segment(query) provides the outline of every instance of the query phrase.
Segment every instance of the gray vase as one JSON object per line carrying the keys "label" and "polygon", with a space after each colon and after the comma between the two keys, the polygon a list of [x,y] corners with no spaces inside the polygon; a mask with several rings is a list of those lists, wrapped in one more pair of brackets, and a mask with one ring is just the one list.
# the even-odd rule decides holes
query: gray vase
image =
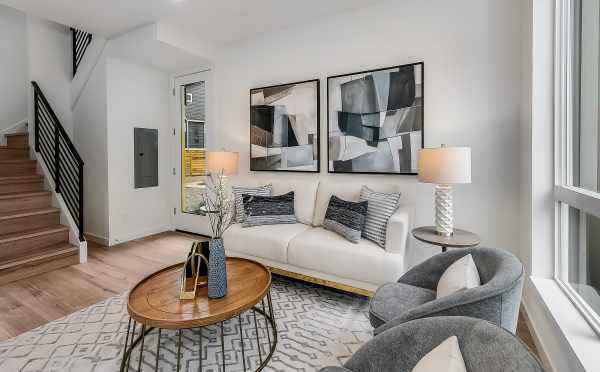
{"label": "gray vase", "polygon": [[227,293],[227,282],[226,261],[226,257],[223,242],[223,240],[219,238],[210,240],[210,248],[208,270],[208,298],[213,299],[223,298]]}

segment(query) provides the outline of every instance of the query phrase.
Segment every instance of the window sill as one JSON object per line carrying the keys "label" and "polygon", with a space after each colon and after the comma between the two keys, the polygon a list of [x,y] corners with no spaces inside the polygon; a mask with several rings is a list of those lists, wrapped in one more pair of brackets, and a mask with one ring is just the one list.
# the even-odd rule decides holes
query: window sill
{"label": "window sill", "polygon": [[[562,290],[556,281],[552,279],[530,277],[531,281],[535,290],[543,302],[545,309],[553,319],[556,326],[580,364],[584,371],[596,371],[600,362],[600,354],[598,351],[600,347],[600,339],[577,309]],[[550,360],[558,356],[550,355]],[[548,340],[540,339],[541,344]],[[538,337],[544,337],[545,336],[538,333]],[[568,351],[562,348],[562,352]],[[555,372],[561,372],[559,369]]]}

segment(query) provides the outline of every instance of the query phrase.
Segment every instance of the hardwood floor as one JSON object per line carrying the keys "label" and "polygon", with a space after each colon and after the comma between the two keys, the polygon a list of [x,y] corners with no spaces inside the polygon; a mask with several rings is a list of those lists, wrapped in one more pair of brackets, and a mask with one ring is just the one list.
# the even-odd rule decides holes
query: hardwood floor
{"label": "hardwood floor", "polygon": [[131,289],[139,280],[162,267],[183,261],[192,240],[202,239],[196,236],[167,232],[135,241],[128,242],[108,249],[88,241],[88,263],[71,266],[19,281],[0,286],[0,340],[7,339],[74,312],[103,300]]}
{"label": "hardwood floor", "polygon": [[[142,278],[163,267],[183,261],[191,242],[202,238],[196,236],[172,232],[168,232],[107,248],[88,242],[88,263],[60,269],[16,282],[0,286],[0,340],[7,339],[126,291],[130,289]],[[535,347],[529,330],[521,313],[517,334],[526,344],[535,351]]]}

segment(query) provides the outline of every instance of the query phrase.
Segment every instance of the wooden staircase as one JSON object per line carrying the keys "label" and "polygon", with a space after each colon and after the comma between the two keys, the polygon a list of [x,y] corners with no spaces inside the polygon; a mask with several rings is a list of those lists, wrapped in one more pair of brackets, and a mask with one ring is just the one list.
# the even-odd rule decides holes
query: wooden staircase
{"label": "wooden staircase", "polygon": [[0,285],[63,267],[79,263],[79,249],[69,243],[69,228],[60,224],[60,210],[51,206],[51,193],[45,189],[43,176],[36,174],[37,162],[29,159],[28,134],[7,134],[7,146],[0,146]]}

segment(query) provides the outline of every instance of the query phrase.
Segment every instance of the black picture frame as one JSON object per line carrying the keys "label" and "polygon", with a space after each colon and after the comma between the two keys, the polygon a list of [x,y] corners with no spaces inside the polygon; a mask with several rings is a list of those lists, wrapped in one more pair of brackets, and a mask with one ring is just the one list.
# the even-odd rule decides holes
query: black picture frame
{"label": "black picture frame", "polygon": [[355,72],[329,76],[327,78],[327,137],[326,141],[327,149],[327,173],[338,174],[359,174],[382,175],[408,175],[413,176],[418,175],[418,172],[385,172],[345,171],[340,171],[330,170],[330,153],[329,149],[330,143],[329,139],[330,129],[330,93],[329,88],[330,80],[337,78],[380,71],[406,67],[411,66],[421,66],[421,95],[422,105],[421,142],[421,148],[424,148],[425,138],[425,63],[423,61],[413,63],[391,66]]}
{"label": "black picture frame", "polygon": [[[320,103],[320,79],[312,79],[286,83],[253,88],[249,89],[249,145],[250,167],[250,171],[255,172],[281,172],[304,173],[320,173],[321,169],[321,142]],[[252,91],[261,90],[269,88],[276,88],[291,85],[305,84],[306,83],[316,83],[316,138],[315,142],[317,149],[317,165],[316,170],[272,169],[253,169],[252,158],[252,137],[251,133],[252,129]]]}

